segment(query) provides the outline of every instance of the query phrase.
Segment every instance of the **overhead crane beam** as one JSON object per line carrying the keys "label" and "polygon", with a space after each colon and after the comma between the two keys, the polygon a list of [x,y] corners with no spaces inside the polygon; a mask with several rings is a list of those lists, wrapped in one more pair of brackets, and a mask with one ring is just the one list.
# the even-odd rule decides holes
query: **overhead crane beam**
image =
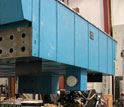
{"label": "overhead crane beam", "polygon": [[[61,74],[66,76],[66,90],[86,90],[87,82],[87,74],[94,74],[94,73],[110,75],[114,75],[115,70],[114,70],[116,55],[116,46],[117,42],[112,38],[104,32],[74,11],[61,2],[57,0],[15,0],[11,1],[7,0],[0,0],[0,59],[8,61],[14,59],[15,67],[12,67],[16,74],[19,78],[19,87],[20,92],[29,93],[25,90],[30,88],[32,91],[33,85],[38,85],[31,93],[51,93],[51,92],[55,93],[57,89],[58,78]],[[7,68],[9,69],[8,64],[6,63]],[[51,82],[47,81],[51,78]],[[3,68],[2,72],[5,70]],[[21,88],[24,90],[20,90]],[[39,60],[40,64],[38,62]]]}

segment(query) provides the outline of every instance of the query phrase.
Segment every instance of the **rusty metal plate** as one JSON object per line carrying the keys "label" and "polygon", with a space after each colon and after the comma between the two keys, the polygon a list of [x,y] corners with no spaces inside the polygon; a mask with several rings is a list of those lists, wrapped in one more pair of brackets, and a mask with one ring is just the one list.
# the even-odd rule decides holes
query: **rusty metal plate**
{"label": "rusty metal plate", "polygon": [[32,27],[18,27],[20,28],[16,28],[3,31],[0,31],[0,59],[13,58],[27,57],[32,56]]}

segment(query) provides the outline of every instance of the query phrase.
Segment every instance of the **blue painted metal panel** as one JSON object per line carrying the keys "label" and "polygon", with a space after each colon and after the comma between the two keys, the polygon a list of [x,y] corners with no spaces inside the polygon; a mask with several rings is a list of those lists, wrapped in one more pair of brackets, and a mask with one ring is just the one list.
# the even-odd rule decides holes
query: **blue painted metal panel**
{"label": "blue painted metal panel", "polygon": [[108,38],[108,74],[113,74],[113,70],[112,72],[113,68],[112,70],[113,59],[113,55],[111,54],[113,54],[112,49],[113,51],[112,46],[113,46],[112,43],[112,39],[110,38]]}
{"label": "blue painted metal panel", "polygon": [[114,75],[115,73],[115,65],[116,53],[116,43],[117,42],[113,41],[113,68],[112,66],[113,70],[112,69],[113,73]]}
{"label": "blue painted metal panel", "polygon": [[[22,6],[23,15],[24,19],[28,19],[26,20],[30,21],[32,20],[32,4],[33,0],[21,0]],[[36,1],[37,3],[37,0]]]}
{"label": "blue painted metal panel", "polygon": [[14,1],[8,0],[0,0],[0,25],[5,24],[6,24],[19,21],[24,20],[23,15],[22,7],[21,2],[20,0],[12,0]]}
{"label": "blue painted metal panel", "polygon": [[[116,43],[115,41],[111,39],[113,43],[112,52],[113,59],[111,61],[111,57],[107,59],[108,63],[108,67],[112,63],[112,68],[109,68],[106,70],[106,50],[105,53],[103,52],[102,48],[108,47],[108,48],[111,47],[110,42],[111,41],[107,42],[105,38],[110,38],[107,36],[101,36],[102,33],[98,36],[98,31],[103,32],[85,20],[79,15],[78,15],[63,4],[58,1],[54,0],[13,0],[13,2],[11,2],[7,0],[0,0],[0,26],[2,29],[14,27],[21,26],[26,24],[26,26],[30,24],[23,20],[33,21],[32,22],[32,31],[33,35],[32,46],[32,56],[33,56],[59,62],[70,65],[74,65],[83,68],[89,69],[95,71],[99,71],[103,73],[107,73],[111,74],[111,72],[114,72],[114,62],[111,62],[115,57],[114,52],[115,54]],[[90,40],[90,32],[91,30],[94,34],[94,38]],[[111,54],[111,50],[108,49],[107,51],[108,55],[109,53],[108,58]],[[99,49],[100,51],[98,52],[98,47],[103,47]],[[1,25],[2,24],[7,24],[5,25]],[[99,67],[99,63],[100,65],[100,70]],[[19,21],[18,25],[17,21]],[[98,45],[99,43],[100,41],[100,45]],[[108,46],[107,45],[108,42]]]}
{"label": "blue painted metal panel", "polygon": [[33,27],[32,32],[32,56],[38,57],[39,55],[39,46],[40,32],[40,0],[33,0],[32,3],[33,1],[32,7],[33,5],[32,14],[32,29]]}
{"label": "blue painted metal panel", "polygon": [[[76,13],[57,0],[11,0],[13,1],[7,0],[0,0],[0,30],[4,29],[3,30],[20,26],[29,26],[29,23],[32,22],[32,56],[39,58],[47,59],[52,61],[47,61],[42,63],[42,67],[43,73],[47,72],[51,72],[50,74],[42,75],[38,76],[22,77],[22,80],[28,80],[27,84],[23,81],[20,83],[19,81],[20,86],[19,91],[29,93],[56,93],[58,88],[58,71],[62,71],[59,74],[66,74],[66,78],[70,75],[75,75],[78,79],[78,84],[74,87],[70,87],[66,85],[66,90],[80,91],[78,90],[85,91],[87,88],[87,73],[89,70],[102,73],[109,74],[114,74],[115,69],[115,65],[114,61],[116,56],[116,42],[110,38],[101,31],[96,27]],[[0,71],[9,72],[9,73],[16,70],[16,68],[14,65],[12,68],[8,66],[1,66]],[[51,70],[57,73],[55,76]],[[65,63],[59,65],[57,62]],[[93,35],[90,35],[90,31],[91,31]],[[80,68],[74,67],[75,66],[81,67]],[[23,61],[27,61],[24,58]],[[33,58],[29,60],[34,60]],[[73,65],[73,67],[68,66]],[[87,70],[82,70],[85,68]],[[32,80],[33,77],[33,82]]]}
{"label": "blue painted metal panel", "polygon": [[108,61],[107,63],[108,59],[107,61],[107,56],[108,52],[107,54],[108,50],[107,47],[108,49],[107,44],[108,46],[107,42],[107,38],[108,38],[103,32],[99,32],[99,68],[100,72],[105,73],[109,72],[108,71],[107,67],[108,63],[107,65]]}
{"label": "blue painted metal panel", "polygon": [[81,77],[80,84],[80,90],[85,91],[87,90],[87,71],[86,71],[82,69],[81,72],[81,73],[80,77],[81,75],[80,79]]}
{"label": "blue painted metal panel", "polygon": [[66,72],[66,79],[70,76],[75,76],[78,80],[78,84],[77,82],[76,86],[72,87],[69,87],[66,83],[66,90],[70,91],[74,90],[72,91],[86,91],[87,89],[87,71],[80,69],[82,68],[78,68],[74,67],[76,68],[67,69]]}
{"label": "blue painted metal panel", "polygon": [[75,15],[75,65],[80,67],[87,68],[88,68],[88,35],[87,37],[88,33],[88,22],[85,20],[81,18],[79,17],[81,16]]}
{"label": "blue painted metal panel", "polygon": [[59,3],[58,4],[58,14],[57,12],[58,17],[57,22],[58,20],[58,30],[57,45],[58,45],[57,48],[57,61],[60,62],[67,64],[75,65],[74,64],[74,13],[68,9],[66,8],[65,7],[65,6]]}
{"label": "blue painted metal panel", "polygon": [[56,19],[57,21],[56,16],[56,10],[57,6],[56,5],[56,1],[54,0],[41,0],[40,3],[40,57],[43,58],[51,60],[56,60]]}
{"label": "blue painted metal panel", "polygon": [[[92,25],[90,23],[89,25],[89,54],[88,52],[89,56],[89,69],[93,70],[98,71],[98,65],[99,67],[98,60],[99,56],[98,55],[98,39],[99,41],[98,36],[98,29]],[[90,39],[90,32],[93,32],[94,37],[93,38],[95,39],[92,39],[94,40]]]}

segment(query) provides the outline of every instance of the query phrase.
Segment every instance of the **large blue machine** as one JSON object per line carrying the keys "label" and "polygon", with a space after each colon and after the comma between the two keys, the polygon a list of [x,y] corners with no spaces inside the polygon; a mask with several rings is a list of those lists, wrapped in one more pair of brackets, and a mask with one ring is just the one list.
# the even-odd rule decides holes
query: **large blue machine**
{"label": "large blue machine", "polygon": [[116,56],[116,41],[109,36],[98,28],[71,9],[59,1],[57,0],[11,0],[13,1],[7,0],[0,0],[0,58],[1,60],[0,71],[3,75],[7,74],[11,75],[11,73],[16,72],[16,75],[19,76],[19,92],[24,93],[56,93],[58,86],[58,79],[60,75],[65,75],[66,79],[66,90],[76,90],[74,91],[83,90],[87,90],[87,74],[97,74],[114,75],[115,71],[115,63],[114,63]]}

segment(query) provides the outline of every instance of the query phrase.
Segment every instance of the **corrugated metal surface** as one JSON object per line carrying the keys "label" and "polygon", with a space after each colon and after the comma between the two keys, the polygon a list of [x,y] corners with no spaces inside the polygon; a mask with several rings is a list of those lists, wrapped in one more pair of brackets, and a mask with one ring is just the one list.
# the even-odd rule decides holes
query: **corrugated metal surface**
{"label": "corrugated metal surface", "polygon": [[58,16],[57,22],[58,20],[58,27],[57,25],[58,29],[57,42],[57,60],[58,62],[62,62],[68,64],[74,65],[74,13],[70,11],[62,5],[58,4],[58,14],[57,18]]}
{"label": "corrugated metal surface", "polygon": [[[98,48],[99,44],[99,38],[98,29],[97,29],[93,26],[90,24],[89,25],[89,38],[88,36],[89,40],[89,53],[88,51],[89,55],[89,69],[97,71],[99,70],[98,67],[99,69],[98,65],[99,67],[99,61],[98,63],[99,55],[99,51],[98,53],[99,49],[99,46]],[[90,38],[90,34],[92,31],[94,36],[93,40],[91,39]]]}
{"label": "corrugated metal surface", "polygon": [[[116,44],[116,42],[114,41],[104,33],[93,25],[91,24],[87,21],[68,8],[64,5],[59,2],[57,2],[53,0],[42,0],[42,2],[40,2],[40,10],[38,10],[40,15],[40,23],[36,23],[41,25],[36,25],[41,27],[39,31],[40,33],[39,38],[40,36],[40,42],[38,39],[39,45],[40,43],[38,51],[39,55],[38,57],[41,58],[52,60],[62,63],[76,66],[100,72],[105,73],[113,74],[114,71],[112,69],[108,69],[108,66],[110,66],[110,62],[114,63],[113,61],[115,57],[114,55],[113,59],[109,58],[108,54],[108,39],[114,43]],[[93,32],[93,37],[94,35],[93,41],[90,37],[90,32]],[[116,52],[109,49],[109,53],[114,53]],[[109,43],[109,48],[113,45]],[[114,45],[115,48],[117,46],[115,45]],[[35,36],[37,35],[32,35]],[[37,50],[36,53],[37,55]]]}
{"label": "corrugated metal surface", "polygon": [[56,25],[57,21],[56,23],[57,18],[56,15],[56,10],[57,12],[56,7],[57,5],[55,0],[41,0],[40,3],[40,24],[39,22],[40,26],[40,36],[39,40],[40,38],[39,44],[40,48],[39,46],[39,57],[42,58],[48,59],[51,60],[56,60],[56,50],[57,32],[56,28],[57,29]]}
{"label": "corrugated metal surface", "polygon": [[[114,74],[114,62],[116,55],[115,56],[116,50],[116,43],[113,39],[96,27],[79,15],[66,6],[60,2],[55,0],[27,0],[29,1],[20,0],[22,4],[22,5],[23,14],[24,18],[21,18],[20,21],[24,19],[28,19],[27,20],[32,22],[33,33],[32,50],[32,56],[62,63],[70,65],[76,66],[87,69],[88,70],[105,73],[108,74]],[[27,11],[26,9],[26,5],[29,5]],[[17,9],[19,13],[21,11]],[[112,54],[112,57],[109,56]],[[12,11],[9,12],[12,13]]]}
{"label": "corrugated metal surface", "polygon": [[88,23],[89,22],[87,22],[83,19],[81,18],[77,15],[75,15],[75,65],[78,66],[86,68],[88,68],[88,61],[89,63],[88,58],[89,57],[88,54],[89,51],[88,48],[89,50],[88,45],[89,45],[88,42],[89,44],[88,39],[89,39],[88,34],[88,29],[89,31],[88,27],[89,29]]}
{"label": "corrugated metal surface", "polygon": [[[99,33],[100,37],[99,35],[99,67],[100,71],[104,72],[105,73],[109,72],[108,71],[107,66],[108,68],[108,59],[107,61],[108,56],[106,55],[108,55],[107,50],[108,52],[108,48],[107,44],[108,46],[107,39],[108,39],[106,35],[104,33],[100,32]],[[112,63],[112,60],[111,61]]]}

